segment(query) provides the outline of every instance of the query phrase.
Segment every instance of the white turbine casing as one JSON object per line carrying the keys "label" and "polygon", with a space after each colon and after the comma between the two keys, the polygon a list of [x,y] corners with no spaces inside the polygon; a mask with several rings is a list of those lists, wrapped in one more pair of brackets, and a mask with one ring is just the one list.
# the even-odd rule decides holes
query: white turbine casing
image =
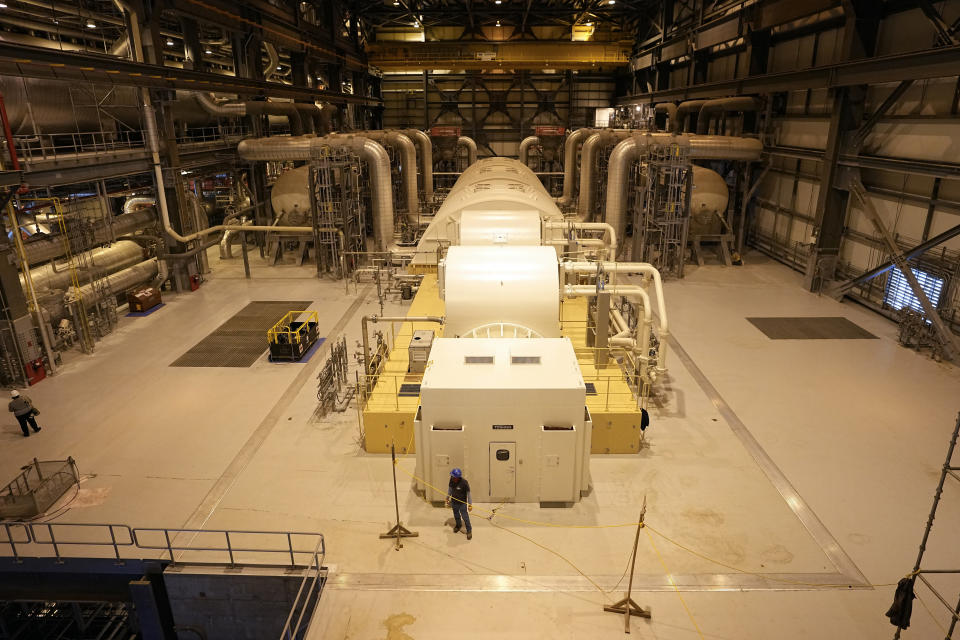
{"label": "white turbine casing", "polygon": [[459,241],[461,216],[464,211],[533,212],[543,221],[563,221],[562,214],[533,171],[516,160],[504,158],[489,158],[481,160],[467,168],[459,178],[422,237],[412,264],[416,265],[435,265],[438,246],[455,244]]}
{"label": "white turbine casing", "polygon": [[451,246],[442,266],[442,294],[445,300],[446,317],[444,336],[458,337],[477,327],[494,323],[509,323],[529,328],[545,338],[559,337],[559,279],[557,255],[552,247],[530,246]]}
{"label": "white turbine casing", "polygon": [[537,212],[532,210],[518,210],[514,211],[475,209],[465,209],[461,211],[459,245],[541,245],[541,219]]}

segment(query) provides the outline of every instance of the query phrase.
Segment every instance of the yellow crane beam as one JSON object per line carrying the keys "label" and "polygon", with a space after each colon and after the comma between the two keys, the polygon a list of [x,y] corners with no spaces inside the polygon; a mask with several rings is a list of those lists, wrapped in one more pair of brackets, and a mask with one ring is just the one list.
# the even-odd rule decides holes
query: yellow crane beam
{"label": "yellow crane beam", "polygon": [[517,41],[513,42],[394,42],[372,43],[367,46],[368,63],[385,71],[453,70],[458,69],[480,70],[515,69],[592,69],[609,68],[626,65],[630,55],[630,45],[616,42],[548,42]]}

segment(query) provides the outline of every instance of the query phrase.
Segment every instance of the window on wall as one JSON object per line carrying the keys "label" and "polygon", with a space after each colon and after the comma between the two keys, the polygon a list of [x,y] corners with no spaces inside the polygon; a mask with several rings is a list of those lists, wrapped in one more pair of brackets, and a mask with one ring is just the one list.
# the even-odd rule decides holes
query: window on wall
{"label": "window on wall", "polygon": [[[907,308],[923,312],[921,304],[901,270],[894,268],[887,282],[884,304],[896,310]],[[911,269],[922,289],[935,308],[938,304],[945,284],[944,279],[918,269]]]}

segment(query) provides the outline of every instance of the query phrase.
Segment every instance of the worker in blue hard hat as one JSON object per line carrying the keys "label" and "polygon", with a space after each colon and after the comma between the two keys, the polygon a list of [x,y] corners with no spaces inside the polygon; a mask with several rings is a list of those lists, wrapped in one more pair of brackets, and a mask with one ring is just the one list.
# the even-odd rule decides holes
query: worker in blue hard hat
{"label": "worker in blue hard hat", "polygon": [[469,484],[464,477],[460,468],[454,468],[451,472],[447,495],[445,502],[445,506],[452,506],[455,522],[454,533],[458,533],[465,524],[467,539],[472,539],[472,528],[468,512],[473,510]]}

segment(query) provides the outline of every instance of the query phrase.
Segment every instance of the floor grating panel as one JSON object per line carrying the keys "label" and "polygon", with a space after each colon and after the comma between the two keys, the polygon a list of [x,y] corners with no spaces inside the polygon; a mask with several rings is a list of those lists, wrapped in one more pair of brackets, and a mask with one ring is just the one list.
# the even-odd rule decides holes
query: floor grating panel
{"label": "floor grating panel", "polygon": [[745,318],[769,338],[775,340],[806,340],[829,339],[877,339],[877,337],[844,317],[750,317]]}
{"label": "floor grating panel", "polygon": [[231,367],[244,368],[252,366],[267,349],[266,332],[289,311],[306,309],[312,301],[256,301],[248,304],[171,364],[174,367]]}

